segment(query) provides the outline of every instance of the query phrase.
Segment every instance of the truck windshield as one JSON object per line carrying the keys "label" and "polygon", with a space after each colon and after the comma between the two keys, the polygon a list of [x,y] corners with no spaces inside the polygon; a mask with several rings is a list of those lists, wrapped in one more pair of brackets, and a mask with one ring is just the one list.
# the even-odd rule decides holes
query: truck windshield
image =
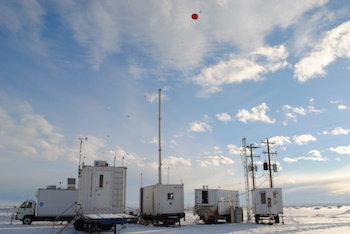
{"label": "truck windshield", "polygon": [[22,208],[31,208],[32,206],[32,202],[25,202],[19,207]]}

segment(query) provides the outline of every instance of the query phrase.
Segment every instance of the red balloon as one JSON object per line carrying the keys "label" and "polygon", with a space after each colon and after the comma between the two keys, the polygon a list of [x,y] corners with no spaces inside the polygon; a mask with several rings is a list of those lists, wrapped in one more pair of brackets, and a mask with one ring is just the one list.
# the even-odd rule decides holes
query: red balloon
{"label": "red balloon", "polygon": [[198,14],[194,14],[196,13],[192,14],[192,18],[193,20],[197,20],[198,18]]}

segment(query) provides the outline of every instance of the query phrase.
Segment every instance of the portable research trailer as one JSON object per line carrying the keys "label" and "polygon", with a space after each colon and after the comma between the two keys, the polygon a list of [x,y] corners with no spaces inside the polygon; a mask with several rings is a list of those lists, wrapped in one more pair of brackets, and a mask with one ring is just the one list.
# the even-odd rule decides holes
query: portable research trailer
{"label": "portable research trailer", "polygon": [[48,186],[46,190],[42,188],[37,190],[35,196],[37,197],[37,201],[33,200],[28,200],[24,202],[19,206],[15,215],[15,220],[21,220],[23,223],[28,225],[32,223],[32,221],[66,221],[68,222],[74,218],[75,214],[75,208],[77,200],[77,190],[72,188],[62,189],[55,186]]}
{"label": "portable research trailer", "polygon": [[110,229],[114,226],[116,230],[116,224],[123,224],[127,222],[127,215],[125,214],[126,184],[126,175],[127,167],[110,167],[106,161],[95,161],[93,166],[89,166],[83,165],[80,178],[79,177],[78,200],[77,214],[81,217],[75,224],[76,230],[81,230],[92,231],[95,229]]}
{"label": "portable research trailer", "polygon": [[157,184],[155,185],[148,186],[140,188],[140,214],[142,219],[150,221],[154,224],[158,224],[158,222],[162,222],[165,225],[173,225],[178,222],[180,226],[180,219],[185,217],[184,208],[184,184]]}
{"label": "portable research trailer", "polygon": [[243,221],[243,215],[242,208],[239,207],[239,192],[234,190],[212,189],[208,189],[208,186],[203,186],[203,189],[195,189],[195,199],[194,214],[196,214],[206,223],[218,223],[218,219],[222,219],[229,223],[234,222],[238,223]]}
{"label": "portable research trailer", "polygon": [[255,222],[258,223],[265,218],[265,219],[269,219],[270,222],[274,220],[276,222],[274,223],[279,223],[279,215],[283,214],[282,190],[281,188],[280,188],[257,188],[259,189],[255,189],[252,191],[253,203],[253,212],[255,215]]}

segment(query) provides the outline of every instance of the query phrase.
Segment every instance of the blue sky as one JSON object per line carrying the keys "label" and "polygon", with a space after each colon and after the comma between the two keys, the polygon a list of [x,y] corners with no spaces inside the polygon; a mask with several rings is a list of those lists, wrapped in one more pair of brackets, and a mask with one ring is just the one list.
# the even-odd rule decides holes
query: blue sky
{"label": "blue sky", "polygon": [[[119,166],[123,157],[128,168],[127,203],[138,204],[139,186],[155,184],[158,180],[158,89],[162,88],[163,120],[163,183],[167,183],[169,166],[170,183],[185,183],[185,204],[193,205],[194,189],[206,184],[211,188],[234,189],[244,193],[244,176],[241,156],[242,138],[246,136],[247,144],[262,146],[253,152],[261,157],[254,159],[259,168],[256,174],[258,186],[268,187],[267,173],[262,170],[262,163],[268,158],[263,153],[267,147],[261,142],[267,139],[275,143],[272,147],[278,154],[271,159],[278,164],[279,170],[274,176],[274,185],[283,189],[284,204],[345,203],[349,201],[350,161],[349,77],[350,73],[350,8],[348,2],[339,0],[267,1],[150,1],[14,1],[6,0],[0,2],[0,136],[0,186],[2,203],[15,203],[34,197],[35,189],[52,184],[66,186],[66,177],[77,177],[79,153],[79,137],[89,137],[83,144],[83,161],[90,165],[95,160],[117,161]],[[199,14],[197,21],[190,18],[193,13]],[[246,196],[242,195],[239,200],[244,204]]]}

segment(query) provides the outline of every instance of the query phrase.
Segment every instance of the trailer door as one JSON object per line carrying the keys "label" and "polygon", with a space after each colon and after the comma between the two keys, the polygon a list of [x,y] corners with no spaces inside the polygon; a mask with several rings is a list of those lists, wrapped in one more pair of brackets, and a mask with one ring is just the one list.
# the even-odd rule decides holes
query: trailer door
{"label": "trailer door", "polygon": [[95,182],[96,189],[95,190],[95,205],[94,210],[97,210],[110,209],[112,204],[110,202],[112,198],[111,197],[110,188],[111,190],[111,183],[113,182],[110,177],[110,173],[107,172],[109,171],[98,171],[98,175]]}

